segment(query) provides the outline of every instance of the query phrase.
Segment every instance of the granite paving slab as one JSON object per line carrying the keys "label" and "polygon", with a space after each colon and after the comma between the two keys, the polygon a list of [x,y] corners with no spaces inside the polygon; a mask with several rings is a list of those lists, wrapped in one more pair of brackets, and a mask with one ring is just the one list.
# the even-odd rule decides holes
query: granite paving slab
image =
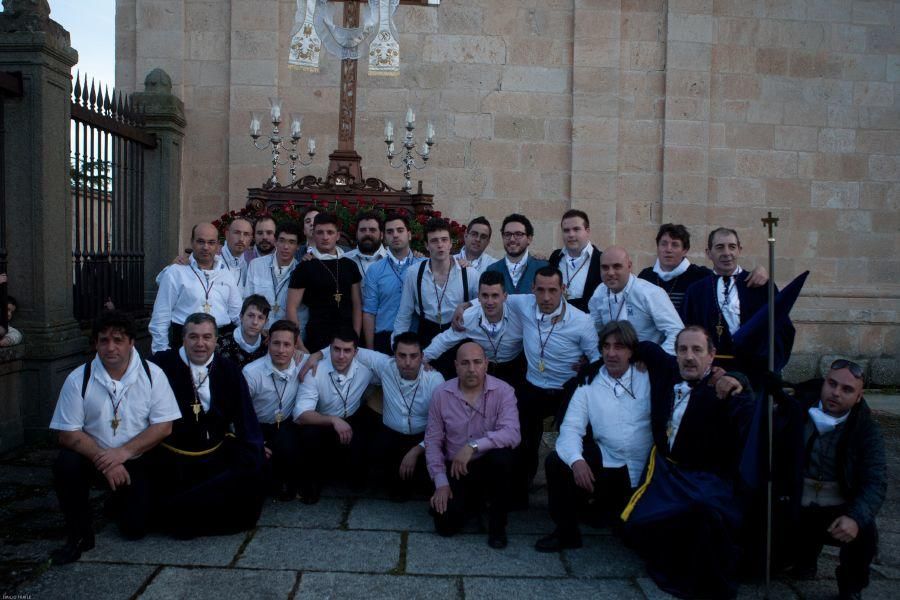
{"label": "granite paving slab", "polygon": [[334,573],[303,573],[296,598],[306,600],[318,600],[324,598],[331,598],[345,600],[394,600],[400,598],[404,600],[438,600],[459,598],[459,580],[455,578]]}
{"label": "granite paving slab", "polygon": [[28,485],[52,487],[52,473],[50,468],[35,466],[3,465],[0,471],[0,483],[7,484],[11,483],[23,485]]}
{"label": "granite paving slab", "polygon": [[230,564],[248,534],[242,533],[232,535],[201,537],[190,540],[177,540],[172,537],[154,534],[137,541],[126,540],[113,528],[107,528],[103,533],[97,536],[95,549],[83,554],[81,560],[91,562],[108,562],[142,564],[161,564],[183,566],[187,565],[210,566],[226,566]]}
{"label": "granite paving slab", "polygon": [[[676,597],[658,588],[650,577],[638,577],[636,582],[648,600],[676,600]],[[773,600],[794,600],[798,598],[796,591],[787,583],[780,581],[772,581],[769,598]],[[737,594],[739,600],[762,599],[766,597],[764,582],[740,585]]]}
{"label": "granite paving slab", "polygon": [[408,538],[406,564],[406,573],[467,575],[540,576],[565,576],[565,570],[558,554],[543,554],[532,549],[537,536],[509,535],[509,546],[503,550],[495,550],[487,546],[487,534],[460,534],[450,538],[445,538],[432,533],[411,533]]}
{"label": "granite paving slab", "polygon": [[[833,600],[838,597],[838,589],[835,580],[820,580],[792,582],[792,586],[804,600]],[[870,584],[863,592],[863,597],[867,600],[896,600],[899,591],[897,582],[892,580],[876,580],[872,579]]]}
{"label": "granite paving slab", "polygon": [[558,579],[531,579],[466,577],[464,581],[465,600],[507,600],[511,598],[518,600],[546,600],[550,598],[564,598],[572,600],[578,599],[643,600],[645,596],[633,581],[622,579],[588,580]]}
{"label": "granite paving slab", "polygon": [[0,542],[0,561],[33,562],[43,562],[48,560],[50,552],[63,545],[65,539],[53,540],[31,540],[15,539],[9,538]]}
{"label": "granite paving slab", "polygon": [[878,554],[878,560],[880,564],[895,567],[900,567],[900,533],[890,532],[883,532],[879,531]]}
{"label": "granite paving slab", "polygon": [[287,599],[296,584],[297,574],[289,571],[264,571],[239,569],[197,568],[193,569],[170,567],[166,567],[155,576],[150,584],[139,597],[142,600],[169,600],[173,598],[183,598],[193,600],[220,600],[224,598],[248,598]]}
{"label": "granite paving slab", "polygon": [[19,595],[24,598],[42,599],[47,598],[90,598],[94,600],[126,600],[134,595],[155,570],[154,566],[140,565],[109,565],[75,563],[48,569],[38,579],[19,590]]}
{"label": "granite paving slab", "polygon": [[312,528],[327,528],[334,529],[340,527],[347,500],[337,498],[322,498],[316,505],[306,505],[299,501],[285,502],[267,501],[257,525],[261,526],[297,527]]}
{"label": "granite paving slab", "polygon": [[637,554],[625,546],[621,540],[613,536],[583,536],[584,547],[574,550],[565,550],[564,555],[573,575],[577,577],[629,577],[642,576],[646,573],[643,562]]}
{"label": "granite paving slab", "polygon": [[370,530],[416,531],[421,532],[434,531],[433,518],[428,514],[428,505],[424,502],[410,500],[406,502],[400,503],[383,500],[363,498],[356,501],[349,514],[348,525],[349,529]]}
{"label": "granite paving slab", "polygon": [[343,531],[337,530],[307,530],[287,528],[264,528],[259,528],[237,562],[237,566],[274,569],[384,573],[397,568],[400,556],[400,532]]}

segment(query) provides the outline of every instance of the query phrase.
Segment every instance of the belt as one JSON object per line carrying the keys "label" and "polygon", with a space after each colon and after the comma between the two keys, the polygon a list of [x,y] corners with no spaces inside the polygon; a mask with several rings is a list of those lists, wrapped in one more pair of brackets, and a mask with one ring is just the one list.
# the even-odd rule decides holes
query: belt
{"label": "belt", "polygon": [[[176,454],[192,457],[198,457],[210,455],[219,449],[225,441],[223,440],[209,449],[197,451],[190,451],[177,448],[164,442],[160,444],[162,447]],[[225,434],[225,437],[236,438],[234,434],[229,432]]]}

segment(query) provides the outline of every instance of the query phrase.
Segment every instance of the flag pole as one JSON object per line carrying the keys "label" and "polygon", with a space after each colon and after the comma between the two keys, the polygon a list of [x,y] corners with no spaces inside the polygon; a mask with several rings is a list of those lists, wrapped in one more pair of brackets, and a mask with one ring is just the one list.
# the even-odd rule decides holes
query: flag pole
{"label": "flag pole", "polygon": [[[773,498],[773,414],[774,402],[773,393],[771,389],[767,395],[767,415],[768,459],[766,509],[766,552],[765,575],[765,597],[769,599],[771,580],[773,524],[772,506]],[[779,219],[773,216],[771,210],[766,217],[762,219],[763,225],[768,228],[769,271],[768,292],[768,369],[771,374],[775,369],[775,246],[774,227],[777,227]]]}

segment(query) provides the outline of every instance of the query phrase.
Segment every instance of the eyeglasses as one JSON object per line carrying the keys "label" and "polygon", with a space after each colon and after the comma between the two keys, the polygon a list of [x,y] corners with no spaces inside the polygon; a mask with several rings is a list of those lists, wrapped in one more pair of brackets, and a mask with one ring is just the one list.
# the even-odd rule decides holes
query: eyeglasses
{"label": "eyeglasses", "polygon": [[502,237],[507,240],[515,238],[515,239],[520,240],[527,236],[526,232],[520,232],[503,232]]}
{"label": "eyeglasses", "polygon": [[479,240],[483,241],[486,241],[490,239],[490,235],[486,234],[481,234],[474,232],[469,232],[465,235],[468,237],[473,237],[471,238]]}
{"label": "eyeglasses", "polygon": [[860,380],[864,380],[864,372],[862,366],[855,362],[844,359],[837,359],[831,365],[830,370],[837,370],[846,369],[850,371],[851,375]]}

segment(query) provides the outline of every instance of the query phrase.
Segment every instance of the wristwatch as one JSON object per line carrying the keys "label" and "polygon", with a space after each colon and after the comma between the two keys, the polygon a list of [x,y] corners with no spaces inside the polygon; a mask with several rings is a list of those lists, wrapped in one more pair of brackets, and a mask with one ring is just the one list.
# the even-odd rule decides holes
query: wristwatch
{"label": "wristwatch", "polygon": [[478,446],[476,441],[469,441],[467,445],[471,448],[472,448],[476,454],[478,450]]}

